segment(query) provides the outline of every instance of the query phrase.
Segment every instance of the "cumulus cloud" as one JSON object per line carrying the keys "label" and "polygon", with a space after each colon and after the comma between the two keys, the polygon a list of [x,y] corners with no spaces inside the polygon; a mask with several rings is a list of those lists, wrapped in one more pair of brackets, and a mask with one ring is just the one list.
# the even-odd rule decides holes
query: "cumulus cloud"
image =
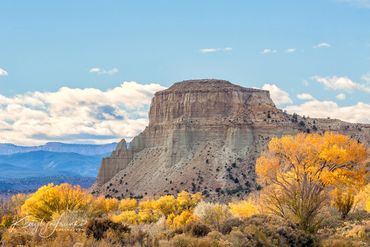
{"label": "cumulus cloud", "polygon": [[302,94],[298,94],[297,97],[298,99],[305,100],[311,100],[315,99],[311,94],[305,93],[300,93]]}
{"label": "cumulus cloud", "polygon": [[117,141],[124,137],[129,140],[145,128],[148,122],[147,115],[148,107],[155,92],[165,88],[158,84],[141,84],[134,82],[124,82],[120,86],[106,90],[87,88],[82,89],[65,87],[53,92],[33,92],[7,97],[0,94],[0,132],[1,142],[7,142],[28,145],[40,144],[49,141],[59,141],[89,143],[103,143]]}
{"label": "cumulus cloud", "polygon": [[232,48],[230,47],[227,47],[223,48],[203,48],[199,50],[202,53],[207,53],[222,52],[228,52],[232,51]]}
{"label": "cumulus cloud", "polygon": [[330,101],[326,101],[312,100],[304,103],[300,105],[291,105],[286,107],[285,109],[287,112],[292,114],[295,113],[302,115],[319,118],[326,118],[328,117],[354,123],[370,123],[369,113],[370,111],[370,105],[360,102],[354,105],[346,106],[338,106],[337,102]]}
{"label": "cumulus cloud", "polygon": [[264,48],[266,49],[263,49],[261,53],[264,54],[278,53],[277,52],[277,50],[268,48]]}
{"label": "cumulus cloud", "polygon": [[328,43],[322,42],[323,43],[319,43],[313,46],[313,48],[317,49],[318,48],[329,48],[332,46]]}
{"label": "cumulus cloud", "polygon": [[102,68],[94,67],[89,70],[90,73],[94,73],[98,75],[113,75],[119,72],[120,71],[116,68],[109,69],[107,70]]}
{"label": "cumulus cloud", "polygon": [[8,73],[5,69],[1,68],[0,69],[0,77],[3,76],[7,76],[8,74]]}
{"label": "cumulus cloud", "polygon": [[[370,105],[359,101],[356,105],[343,106],[339,106],[336,102],[332,101],[321,101],[317,99],[313,96],[307,93],[298,94],[297,97],[298,98],[306,101],[301,104],[294,104],[290,98],[288,93],[274,84],[265,84],[261,89],[269,90],[272,99],[277,105],[282,104],[290,104],[284,108],[282,108],[291,114],[296,113],[302,115],[319,118],[326,118],[328,117],[354,123],[370,123],[370,118],[368,113],[370,112]],[[342,94],[339,98],[343,97]]]}
{"label": "cumulus cloud", "polygon": [[326,77],[316,76],[312,78],[317,82],[324,85],[327,89],[336,90],[345,90],[347,91],[356,90],[368,93],[370,93],[370,86],[354,82],[350,78],[346,77],[336,77],[338,76]]}
{"label": "cumulus cloud", "polygon": [[346,98],[346,94],[342,93],[336,95],[336,99],[341,100],[345,100]]}
{"label": "cumulus cloud", "polygon": [[264,84],[262,88],[263,90],[267,90],[270,91],[270,95],[275,104],[280,105],[285,104],[289,104],[293,103],[287,92],[281,89],[277,86],[274,84]]}
{"label": "cumulus cloud", "polygon": [[289,48],[284,51],[288,53],[292,53],[296,52],[296,48]]}

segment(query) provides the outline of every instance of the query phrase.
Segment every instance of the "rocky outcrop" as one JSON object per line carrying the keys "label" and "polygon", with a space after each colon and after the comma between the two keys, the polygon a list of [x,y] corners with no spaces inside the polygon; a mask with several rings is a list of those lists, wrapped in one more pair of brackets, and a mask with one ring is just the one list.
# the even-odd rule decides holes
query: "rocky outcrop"
{"label": "rocky outcrop", "polygon": [[264,90],[246,88],[221,80],[191,80],[177,83],[165,90],[156,93],[152,101],[149,113],[149,124],[143,132],[133,139],[129,146],[122,140],[110,157],[104,159],[96,182],[92,189],[93,193],[116,197],[136,197],[153,196],[165,194],[174,194],[182,190],[194,192],[200,191],[209,199],[227,200],[234,197],[242,197],[258,187],[255,181],[255,163],[256,159],[266,146],[271,137],[286,134],[293,134],[301,131],[310,132],[332,130],[350,135],[369,145],[370,137],[370,126],[362,124],[351,124],[337,120],[304,118],[297,115],[290,115],[276,108],[270,97],[269,92]]}

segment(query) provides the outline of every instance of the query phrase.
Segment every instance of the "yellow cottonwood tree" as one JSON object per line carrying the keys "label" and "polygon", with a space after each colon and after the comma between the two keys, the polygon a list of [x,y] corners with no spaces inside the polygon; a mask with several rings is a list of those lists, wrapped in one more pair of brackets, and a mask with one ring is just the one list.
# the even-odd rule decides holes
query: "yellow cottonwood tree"
{"label": "yellow cottonwood tree", "polygon": [[360,188],[366,184],[368,176],[367,164],[366,161],[369,156],[367,148],[356,140],[344,135],[327,132],[322,135],[318,134],[298,134],[294,136],[284,136],[280,138],[273,138],[268,145],[268,150],[257,160],[256,167],[259,182],[268,187],[266,189],[267,199],[266,206],[270,208],[272,212],[297,223],[305,230],[311,230],[317,223],[317,216],[326,199],[328,190],[336,188]]}

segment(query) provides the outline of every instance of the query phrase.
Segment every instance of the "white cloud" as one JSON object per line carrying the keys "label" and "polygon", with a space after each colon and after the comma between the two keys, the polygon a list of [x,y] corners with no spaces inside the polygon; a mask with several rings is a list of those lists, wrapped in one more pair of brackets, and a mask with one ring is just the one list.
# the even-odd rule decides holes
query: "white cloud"
{"label": "white cloud", "polygon": [[1,68],[0,69],[0,77],[3,76],[7,76],[8,74],[8,73],[5,69]]}
{"label": "white cloud", "polygon": [[289,104],[293,103],[289,96],[289,94],[285,91],[281,89],[274,84],[264,84],[262,88],[264,90],[266,90],[270,91],[270,95],[275,104],[280,105],[285,104]]}
{"label": "white cloud", "polygon": [[304,103],[300,105],[294,105],[288,106],[284,109],[289,113],[296,113],[302,115],[319,118],[326,118],[328,117],[354,123],[370,123],[369,113],[370,111],[370,105],[360,102],[354,105],[339,107],[336,102],[330,101],[325,101],[313,100]]}
{"label": "white cloud", "polygon": [[362,84],[357,83],[351,80],[350,78],[346,77],[336,77],[338,76],[326,77],[314,76],[313,79],[319,83],[323,84],[327,89],[336,90],[345,90],[347,91],[356,90],[368,93],[370,93],[370,86],[369,86]]}
{"label": "white cloud", "polygon": [[114,68],[106,70],[101,68],[95,67],[89,70],[90,73],[94,73],[100,75],[113,75],[119,72],[120,71],[116,68]]}
{"label": "white cloud", "polygon": [[318,44],[317,44],[312,47],[316,49],[319,48],[329,48],[332,46],[330,44],[323,42]]}
{"label": "white cloud", "polygon": [[370,83],[370,73],[366,73],[368,74],[363,75],[361,79],[367,83]]}
{"label": "white cloud", "polygon": [[302,94],[298,94],[297,97],[298,99],[305,100],[312,100],[316,99],[310,94],[306,93],[300,93]]}
{"label": "white cloud", "polygon": [[1,142],[7,142],[28,145],[40,144],[50,141],[81,142],[103,143],[117,141],[123,137],[129,140],[143,130],[148,123],[147,114],[148,108],[152,97],[155,92],[165,88],[158,84],[141,84],[134,82],[124,82],[120,86],[106,90],[102,90],[91,88],[87,88],[81,89],[64,87],[54,92],[33,92],[7,97],[0,94],[0,130]]}
{"label": "white cloud", "polygon": [[277,50],[268,48],[264,48],[266,49],[263,49],[261,53],[264,54],[277,53]]}
{"label": "white cloud", "polygon": [[296,48],[289,48],[284,51],[288,53],[292,53],[296,52]]}
{"label": "white cloud", "polygon": [[230,47],[226,47],[224,48],[206,48],[200,49],[200,52],[203,53],[207,53],[222,52],[228,52],[232,51],[232,48]]}
{"label": "white cloud", "polygon": [[336,99],[341,100],[345,100],[346,98],[346,94],[342,93],[341,93],[337,95],[336,94]]}
{"label": "white cloud", "polygon": [[306,93],[298,94],[297,97],[298,98],[306,101],[299,105],[292,104],[292,100],[290,99],[289,94],[285,91],[281,89],[274,84],[265,84],[261,89],[269,90],[272,99],[277,105],[282,104],[291,104],[282,109],[291,114],[296,113],[302,115],[319,118],[326,118],[328,117],[354,123],[370,123],[370,119],[369,115],[370,109],[370,105],[359,101],[356,105],[343,106],[339,106],[336,102],[330,101],[322,101],[318,100],[311,95]]}

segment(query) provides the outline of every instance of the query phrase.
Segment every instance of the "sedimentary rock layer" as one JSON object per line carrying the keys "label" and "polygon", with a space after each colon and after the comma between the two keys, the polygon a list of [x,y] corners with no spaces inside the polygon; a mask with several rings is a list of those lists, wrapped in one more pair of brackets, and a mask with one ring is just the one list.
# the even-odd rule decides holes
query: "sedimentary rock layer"
{"label": "sedimentary rock layer", "polygon": [[329,130],[348,134],[369,145],[370,139],[370,126],[363,124],[351,124],[337,120],[304,118],[297,115],[290,115],[275,107],[268,91],[241,87],[222,80],[190,80],[177,83],[165,90],[156,93],[152,101],[149,113],[149,124],[143,132],[133,139],[128,147],[123,139],[109,158],[104,158],[96,183],[92,189],[93,193],[116,197],[141,197],[168,194],[175,194],[183,189],[193,192],[201,191],[207,198],[221,200],[228,200],[234,197],[241,197],[258,188],[255,179],[255,162],[259,155],[265,148],[271,137],[300,132],[321,132]]}

